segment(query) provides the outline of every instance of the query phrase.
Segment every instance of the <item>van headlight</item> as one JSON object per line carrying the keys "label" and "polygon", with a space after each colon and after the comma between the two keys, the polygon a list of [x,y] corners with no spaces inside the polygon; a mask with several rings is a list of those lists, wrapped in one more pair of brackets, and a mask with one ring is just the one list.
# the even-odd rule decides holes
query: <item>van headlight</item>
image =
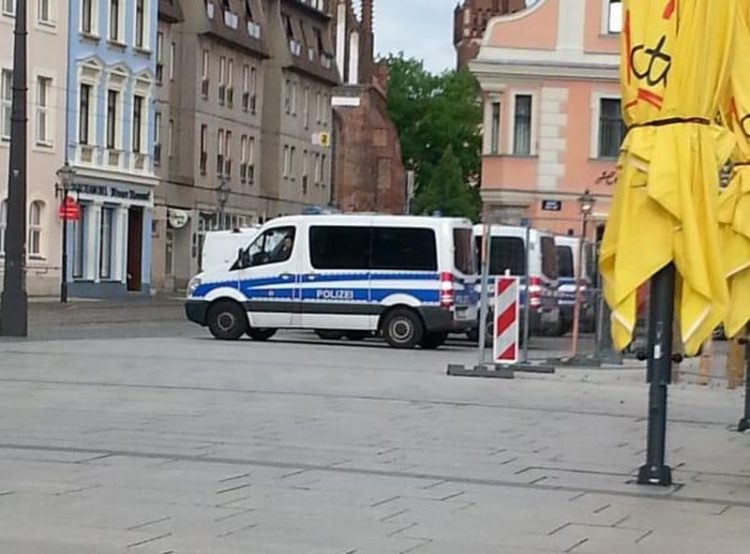
{"label": "van headlight", "polygon": [[191,279],[188,285],[187,293],[188,297],[193,296],[193,295],[200,286],[202,282],[200,278],[194,277],[196,278]]}

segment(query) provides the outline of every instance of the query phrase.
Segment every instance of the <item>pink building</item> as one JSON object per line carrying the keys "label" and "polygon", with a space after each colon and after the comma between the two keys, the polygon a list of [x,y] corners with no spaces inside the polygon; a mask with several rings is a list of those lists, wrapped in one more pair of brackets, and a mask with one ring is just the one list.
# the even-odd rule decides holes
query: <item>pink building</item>
{"label": "pink building", "polygon": [[488,214],[496,221],[518,223],[523,218],[530,218],[533,226],[564,234],[571,230],[580,234],[580,214],[577,199],[588,187],[597,199],[593,217],[603,222],[609,209],[616,158],[624,130],[621,118],[619,82],[619,32],[621,25],[621,2],[613,0],[538,0],[523,11],[493,18],[488,24],[478,56],[469,66],[480,81],[484,105],[484,135],[481,192]]}

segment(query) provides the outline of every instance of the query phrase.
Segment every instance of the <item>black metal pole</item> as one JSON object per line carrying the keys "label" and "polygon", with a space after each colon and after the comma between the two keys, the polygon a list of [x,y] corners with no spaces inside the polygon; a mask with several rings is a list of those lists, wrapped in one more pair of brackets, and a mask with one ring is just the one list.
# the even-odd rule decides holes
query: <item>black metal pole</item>
{"label": "black metal pole", "polygon": [[[63,214],[62,223],[62,259],[61,280],[60,299],[61,303],[67,303],[68,299],[67,272],[68,263],[67,240],[67,235],[68,221],[64,212]],[[67,183],[63,183],[63,212],[67,206],[68,194],[68,190]]]}
{"label": "black metal pole", "polygon": [[665,464],[666,443],[667,399],[668,386],[671,380],[671,368],[672,362],[675,277],[675,266],[671,263],[656,274],[651,281],[648,341],[649,345],[649,354],[647,379],[650,384],[647,437],[647,463],[640,468],[637,483],[645,485],[670,486],[672,483],[671,468]]}
{"label": "black metal pole", "polygon": [[26,248],[26,210],[27,122],[27,79],[26,56],[27,27],[26,16],[26,0],[17,0],[14,38],[13,83],[11,135],[9,171],[7,223],[6,233],[4,286],[0,302],[0,334],[6,336],[25,337],[28,332],[25,252]]}
{"label": "black metal pole", "polygon": [[744,414],[738,425],[738,432],[744,432],[750,429],[750,326],[747,330],[747,335],[745,339],[745,361],[746,365],[745,386],[745,391]]}

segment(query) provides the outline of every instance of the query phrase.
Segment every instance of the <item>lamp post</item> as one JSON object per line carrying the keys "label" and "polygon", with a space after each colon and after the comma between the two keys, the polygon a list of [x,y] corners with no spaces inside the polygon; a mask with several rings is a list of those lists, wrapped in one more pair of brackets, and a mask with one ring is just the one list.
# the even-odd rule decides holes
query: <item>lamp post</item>
{"label": "lamp post", "polygon": [[67,242],[68,220],[66,210],[68,203],[68,194],[71,185],[74,181],[76,174],[75,170],[70,166],[66,160],[63,166],[57,171],[59,182],[58,189],[61,193],[62,219],[62,245],[61,276],[60,303],[66,303],[68,299],[68,253]]}
{"label": "lamp post", "polygon": [[220,177],[219,185],[216,189],[217,198],[219,206],[219,229],[224,229],[225,219],[225,210],[231,191],[230,184],[224,177]]}
{"label": "lamp post", "polygon": [[27,0],[17,0],[14,36],[13,82],[11,131],[6,235],[4,286],[0,302],[0,334],[5,336],[24,337],[28,335],[28,300],[26,288],[26,272],[27,156],[27,61],[26,53],[27,35]]}
{"label": "lamp post", "polygon": [[596,200],[587,188],[583,195],[578,198],[579,207],[582,218],[582,232],[578,247],[578,256],[575,273],[575,295],[572,336],[571,358],[577,357],[580,323],[581,301],[581,278],[583,271],[584,243],[587,236],[587,229],[589,218],[593,210]]}

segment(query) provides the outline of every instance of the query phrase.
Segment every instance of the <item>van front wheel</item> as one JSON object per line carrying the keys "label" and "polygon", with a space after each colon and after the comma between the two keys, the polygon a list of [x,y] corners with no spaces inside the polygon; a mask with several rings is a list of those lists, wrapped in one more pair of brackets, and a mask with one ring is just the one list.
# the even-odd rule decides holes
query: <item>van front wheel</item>
{"label": "van front wheel", "polygon": [[424,334],[424,326],[419,316],[414,311],[407,309],[396,309],[388,314],[385,319],[383,326],[383,331],[385,339],[391,347],[402,349],[413,349],[421,342]]}
{"label": "van front wheel", "polygon": [[243,308],[235,302],[231,301],[220,301],[212,306],[209,311],[207,321],[209,329],[214,338],[221,340],[237,340],[247,331],[248,325],[247,315]]}

